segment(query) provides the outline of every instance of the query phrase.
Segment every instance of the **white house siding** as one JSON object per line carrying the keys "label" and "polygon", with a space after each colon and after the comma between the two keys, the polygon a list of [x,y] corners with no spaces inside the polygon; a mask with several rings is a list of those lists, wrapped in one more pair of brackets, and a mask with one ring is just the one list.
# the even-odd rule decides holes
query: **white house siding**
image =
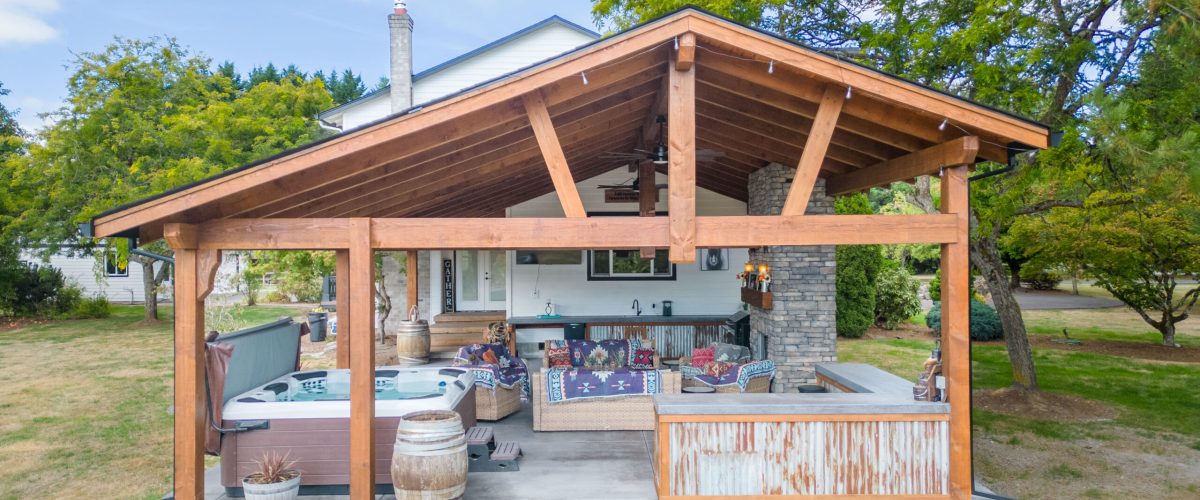
{"label": "white house siding", "polygon": [[[106,277],[97,273],[97,259],[91,255],[75,257],[62,254],[54,254],[46,261],[26,251],[22,256],[22,260],[39,265],[49,265],[60,270],[68,282],[78,285],[83,291],[85,296],[104,296],[112,303],[143,303],[145,298],[142,280],[142,266],[137,263],[130,263],[127,277]],[[155,264],[156,272],[162,264]]]}
{"label": "white house siding", "polygon": [[[731,249],[728,271],[701,271],[699,263],[677,265],[675,281],[587,281],[586,263],[577,265],[515,265],[515,252],[509,252],[509,302],[508,311],[511,316],[528,316],[542,314],[547,300],[552,301],[559,315],[632,315],[632,300],[638,299],[645,315],[661,315],[661,300],[672,300],[674,315],[725,315],[736,311],[742,306],[736,275],[748,258],[747,249]],[[602,190],[597,188],[597,184],[614,184],[630,181],[635,175],[623,167],[603,175],[578,183],[577,187],[586,210],[590,212],[637,212],[637,203],[604,203]],[[745,203],[702,189],[697,189],[697,215],[746,215]],[[511,207],[508,211],[508,217],[562,217],[563,213],[556,194],[550,193],[533,200]],[[666,211],[666,190],[661,190],[657,210]],[[665,175],[658,174],[657,183],[667,183]]]}
{"label": "white house siding", "polygon": [[521,35],[489,50],[430,74],[423,75],[414,82],[413,102],[418,105],[512,72],[558,55],[594,40],[591,36],[558,23],[550,23],[536,30]]}
{"label": "white house siding", "polygon": [[[418,105],[432,101],[564,53],[594,40],[592,36],[558,23],[550,23],[539,28],[507,41],[488,50],[431,73],[422,75],[413,82],[413,104]],[[348,130],[382,118],[391,114],[390,95],[386,92],[380,92],[344,108],[341,114],[342,130]],[[330,121],[337,121],[336,117],[329,117]]]}

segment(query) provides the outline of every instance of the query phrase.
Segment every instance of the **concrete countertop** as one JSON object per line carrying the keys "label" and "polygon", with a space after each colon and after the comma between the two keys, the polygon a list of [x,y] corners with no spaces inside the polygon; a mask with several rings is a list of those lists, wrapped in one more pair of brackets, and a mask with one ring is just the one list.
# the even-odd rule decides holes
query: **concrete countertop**
{"label": "concrete countertop", "polygon": [[592,315],[588,316],[563,316],[555,318],[541,318],[530,316],[511,317],[507,319],[508,324],[521,325],[560,325],[572,323],[678,323],[723,322],[727,320],[730,315],[674,315],[670,316],[654,315]]}
{"label": "concrete countertop", "polygon": [[789,393],[769,393],[661,394],[653,396],[657,414],[693,415],[748,414],[944,414],[949,412],[949,405],[945,403],[918,402],[912,399],[912,383],[870,365],[854,363],[823,363],[817,365],[817,373],[859,393],[821,393],[811,394]]}

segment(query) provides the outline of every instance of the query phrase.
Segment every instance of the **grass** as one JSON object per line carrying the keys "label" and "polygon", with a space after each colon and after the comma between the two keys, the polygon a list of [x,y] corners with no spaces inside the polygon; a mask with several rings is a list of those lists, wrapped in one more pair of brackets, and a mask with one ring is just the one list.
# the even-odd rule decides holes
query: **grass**
{"label": "grass", "polygon": [[[142,325],[140,306],[113,306],[114,315],[106,319],[55,321],[0,333],[0,406],[0,471],[0,498],[66,498],[85,491],[90,498],[159,498],[171,486],[171,406],[173,373],[171,307],[160,308],[161,325]],[[298,313],[294,307],[254,307],[238,314],[244,326]]]}
{"label": "grass", "polygon": [[[1083,340],[1109,340],[1157,344],[1162,342],[1161,334],[1148,325],[1133,310],[1123,307],[1114,308],[1073,310],[1032,310],[1023,312],[1029,334],[1050,336],[1061,338],[1064,325],[1072,338]],[[1176,342],[1186,347],[1200,347],[1200,321],[1187,320],[1177,324]]]}

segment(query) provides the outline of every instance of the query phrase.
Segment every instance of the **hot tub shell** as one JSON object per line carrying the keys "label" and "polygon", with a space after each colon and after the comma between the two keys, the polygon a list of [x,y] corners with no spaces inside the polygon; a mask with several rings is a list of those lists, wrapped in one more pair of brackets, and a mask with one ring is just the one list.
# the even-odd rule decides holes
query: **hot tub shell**
{"label": "hot tub shell", "polygon": [[[302,473],[301,494],[344,494],[348,492],[350,447],[348,401],[321,401],[286,403],[238,403],[239,399],[256,391],[252,390],[231,400],[223,413],[223,427],[229,428],[255,421],[266,421],[268,428],[225,434],[221,454],[221,482],[230,497],[242,497],[241,479],[258,468],[255,462],[266,453],[288,454]],[[427,409],[452,409],[461,415],[464,427],[468,429],[476,424],[474,384],[469,373],[454,369],[381,367],[377,370],[398,370],[402,373],[428,371],[440,372],[463,385],[458,391],[438,398],[393,401],[377,400],[374,428],[376,488],[378,493],[392,493],[390,467],[397,428],[401,416],[411,411]],[[270,408],[281,409],[280,405],[323,406],[315,411],[276,411],[278,418],[272,418]],[[244,411],[246,404],[258,405],[253,412]],[[289,376],[312,372],[297,372]],[[268,408],[262,412],[256,408]]]}

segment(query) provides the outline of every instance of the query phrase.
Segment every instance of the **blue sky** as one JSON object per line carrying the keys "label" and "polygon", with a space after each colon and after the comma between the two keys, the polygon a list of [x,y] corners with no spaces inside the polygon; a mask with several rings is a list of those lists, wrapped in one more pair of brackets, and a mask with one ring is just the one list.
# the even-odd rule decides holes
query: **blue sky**
{"label": "blue sky", "polygon": [[[392,9],[392,0],[210,0],[189,2],[174,0],[0,0],[0,82],[13,92],[2,100],[7,107],[20,109],[19,120],[24,128],[34,130],[44,125],[37,115],[61,106],[73,53],[101,50],[114,36],[137,38],[161,35],[175,36],[181,43],[217,62],[231,59],[243,73],[253,66],[273,62],[279,65],[295,64],[305,71],[348,67],[361,74],[369,87],[387,73],[388,47],[386,16]],[[593,30],[589,0],[412,0],[407,3],[414,22],[414,62],[417,72],[555,14]]]}

